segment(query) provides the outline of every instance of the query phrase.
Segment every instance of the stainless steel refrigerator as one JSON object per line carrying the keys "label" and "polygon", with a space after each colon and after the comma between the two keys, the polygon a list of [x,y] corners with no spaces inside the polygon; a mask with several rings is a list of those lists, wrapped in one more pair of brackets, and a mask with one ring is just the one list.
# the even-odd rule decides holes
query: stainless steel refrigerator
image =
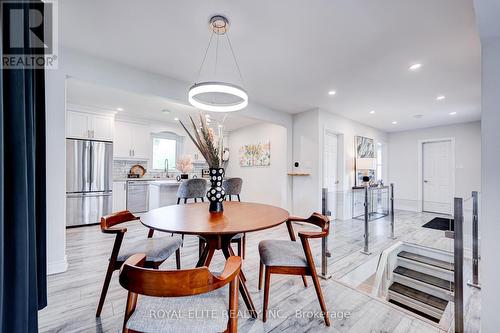
{"label": "stainless steel refrigerator", "polygon": [[73,139],[66,139],[66,157],[67,161],[66,170],[66,226],[73,226],[99,223],[100,217],[111,213],[112,207],[112,176],[113,144],[108,142]]}

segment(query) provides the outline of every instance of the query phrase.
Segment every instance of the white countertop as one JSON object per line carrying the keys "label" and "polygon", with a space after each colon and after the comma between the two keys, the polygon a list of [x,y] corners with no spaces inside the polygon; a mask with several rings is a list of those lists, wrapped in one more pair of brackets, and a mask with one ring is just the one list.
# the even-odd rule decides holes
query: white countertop
{"label": "white countertop", "polygon": [[176,180],[169,179],[167,180],[151,180],[149,183],[149,185],[160,186],[178,186],[182,183]]}
{"label": "white countertop", "polygon": [[177,182],[177,181],[175,177],[167,178],[163,177],[159,178],[148,177],[136,178],[131,178],[121,177],[119,178],[114,178],[113,181],[116,182],[136,181],[164,181]]}

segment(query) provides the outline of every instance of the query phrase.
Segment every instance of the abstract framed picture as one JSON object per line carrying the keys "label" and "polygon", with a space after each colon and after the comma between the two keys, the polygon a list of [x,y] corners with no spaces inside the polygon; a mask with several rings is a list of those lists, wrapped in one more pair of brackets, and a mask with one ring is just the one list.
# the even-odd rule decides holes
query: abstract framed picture
{"label": "abstract framed picture", "polygon": [[[368,138],[361,136],[355,136],[355,161],[359,158],[375,158],[375,150],[374,141],[372,138]],[[355,186],[360,186],[363,182],[364,171],[358,170],[355,166]],[[375,170],[369,170],[369,175],[370,179],[374,179],[375,175]],[[356,167],[356,162],[354,164]]]}
{"label": "abstract framed picture", "polygon": [[239,149],[240,165],[242,167],[253,167],[270,166],[271,151],[270,150],[270,140],[265,142],[260,142],[256,144],[250,144],[244,145]]}

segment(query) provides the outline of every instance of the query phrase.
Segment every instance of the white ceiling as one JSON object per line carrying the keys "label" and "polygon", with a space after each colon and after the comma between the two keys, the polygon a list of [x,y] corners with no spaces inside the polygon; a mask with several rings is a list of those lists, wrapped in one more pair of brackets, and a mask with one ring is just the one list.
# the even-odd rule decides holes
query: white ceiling
{"label": "white ceiling", "polygon": [[[198,117],[198,111],[194,108],[165,98],[152,95],[148,96],[101,85],[98,85],[74,79],[67,79],[67,103],[108,110],[117,111],[117,117],[139,118],[147,120],[178,124],[176,117],[183,121],[188,121],[188,116]],[[236,113],[226,114],[206,112],[206,114],[210,114],[211,124],[215,129],[217,125],[222,124],[225,131],[231,131],[243,127],[258,123],[258,121],[242,116]],[[118,111],[117,108],[122,108],[122,111]],[[162,111],[169,110],[168,114]]]}
{"label": "white ceiling", "polygon": [[[152,72],[159,73],[188,82],[194,81],[210,35],[207,22],[213,14],[224,13],[231,21],[230,35],[250,99],[279,110],[295,113],[319,107],[386,131],[402,130],[475,120],[480,119],[480,45],[474,18],[472,0],[382,0],[372,1],[350,0],[197,0],[175,1],[151,0],[146,2],[134,0],[66,0],[60,2],[60,21],[61,43],[66,46]],[[221,78],[239,81],[229,58],[222,56],[227,49],[222,48],[218,73]],[[419,72],[409,72],[406,67],[418,61],[423,65]],[[447,96],[445,100],[438,102],[435,97],[442,94]],[[327,92],[332,89],[337,91],[336,96],[328,96]],[[425,116],[419,119],[412,117],[418,114]],[[368,114],[371,109],[377,112],[373,115]],[[449,112],[458,112],[454,117]]]}

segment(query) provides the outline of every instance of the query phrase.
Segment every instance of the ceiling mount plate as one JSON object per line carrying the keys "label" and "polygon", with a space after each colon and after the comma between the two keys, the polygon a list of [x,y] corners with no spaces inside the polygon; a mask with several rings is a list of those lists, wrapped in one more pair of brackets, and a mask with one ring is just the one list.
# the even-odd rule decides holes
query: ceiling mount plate
{"label": "ceiling mount plate", "polygon": [[222,35],[226,33],[229,29],[229,22],[227,18],[221,15],[215,15],[210,19],[209,24],[211,30],[215,33],[219,35]]}

